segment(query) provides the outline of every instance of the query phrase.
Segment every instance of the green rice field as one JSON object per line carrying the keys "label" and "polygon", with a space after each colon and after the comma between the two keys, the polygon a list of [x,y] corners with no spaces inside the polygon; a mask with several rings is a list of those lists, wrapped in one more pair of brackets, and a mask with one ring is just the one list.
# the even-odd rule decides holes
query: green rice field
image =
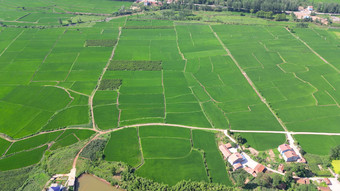
{"label": "green rice field", "polygon": [[[57,0],[45,1],[0,0],[0,172],[31,166],[44,165],[50,154],[70,148],[75,144],[84,146],[94,139],[105,139],[105,149],[98,154],[105,163],[122,162],[130,166],[136,175],[172,186],[184,179],[232,186],[234,181],[218,148],[221,143],[222,130],[262,131],[258,133],[245,132],[239,133],[251,147],[259,151],[266,151],[286,142],[285,134],[271,131],[282,131],[301,132],[302,134],[292,134],[303,150],[311,154],[326,156],[332,147],[340,144],[339,128],[340,120],[340,63],[340,29],[328,29],[312,25],[308,28],[295,28],[288,22],[279,23],[248,16],[240,19],[246,21],[239,23],[207,22],[207,17],[200,21],[185,21],[157,19],[151,14],[140,13],[117,16],[122,10],[129,10],[134,2],[126,1]],[[211,13],[201,12],[196,14],[212,17]],[[328,135],[311,135],[307,133],[331,133]],[[294,28],[293,32],[285,28],[286,24]],[[334,168],[338,169],[337,161],[333,161]],[[216,15],[222,18],[222,12]]]}

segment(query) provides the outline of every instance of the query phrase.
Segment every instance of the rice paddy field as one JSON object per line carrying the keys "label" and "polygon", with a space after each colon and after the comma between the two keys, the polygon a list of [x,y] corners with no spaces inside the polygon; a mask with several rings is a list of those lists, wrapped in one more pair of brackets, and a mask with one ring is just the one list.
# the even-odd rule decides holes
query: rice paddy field
{"label": "rice paddy field", "polygon": [[[100,132],[109,138],[104,151],[105,160],[123,162],[135,168],[136,175],[174,186],[180,180],[192,180],[232,185],[216,140],[216,130],[275,131],[308,132],[339,133],[340,113],[339,105],[340,95],[337,90],[340,86],[339,30],[318,28],[294,29],[294,34],[281,25],[266,25],[262,23],[255,25],[229,25],[151,19],[135,15],[112,18],[112,13],[117,11],[123,6],[130,7],[131,2],[101,0],[95,3],[89,0],[55,1],[44,2],[40,1],[2,0],[0,4],[0,21],[7,26],[0,26],[0,172],[31,166],[38,163],[51,152],[80,142],[84,144]],[[311,135],[306,134],[293,136],[308,154],[328,155],[330,148],[340,144],[340,135]],[[240,133],[250,146],[260,151],[272,149],[285,142],[285,135],[276,133],[246,133]],[[66,22],[80,20],[85,22],[64,26]]]}

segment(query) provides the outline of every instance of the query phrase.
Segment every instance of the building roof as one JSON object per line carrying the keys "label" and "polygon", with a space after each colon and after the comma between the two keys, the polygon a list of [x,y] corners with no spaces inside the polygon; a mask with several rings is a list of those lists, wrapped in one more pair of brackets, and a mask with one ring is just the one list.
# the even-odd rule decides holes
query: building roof
{"label": "building roof", "polygon": [[231,144],[232,143],[228,143],[226,144],[225,145],[227,149],[233,148]]}
{"label": "building roof", "polygon": [[234,169],[237,169],[242,167],[242,164],[241,163],[237,163],[233,165]]}
{"label": "building roof", "polygon": [[320,191],[330,191],[332,190],[328,187],[318,187],[316,188]]}
{"label": "building roof", "polygon": [[220,152],[221,151],[225,158],[228,158],[231,154],[231,153],[226,146],[227,145],[220,145],[219,148]]}
{"label": "building roof", "polygon": [[279,149],[282,151],[291,150],[291,147],[287,144],[283,144],[279,146]]}
{"label": "building roof", "polygon": [[244,166],[244,170],[247,172],[251,174],[254,173],[254,169],[251,168],[246,166],[245,168]]}
{"label": "building roof", "polygon": [[324,178],[324,182],[328,185],[331,185],[332,184],[328,178]]}
{"label": "building roof", "polygon": [[304,159],[303,157],[299,159],[298,162],[303,163],[307,163],[307,160],[306,162],[305,157]]}
{"label": "building roof", "polygon": [[48,191],[60,191],[64,188],[63,187],[62,185],[52,184],[51,187],[49,187]]}
{"label": "building roof", "polygon": [[293,151],[288,151],[283,154],[285,155],[287,159],[292,157],[296,157],[298,155]]}
{"label": "building roof", "polygon": [[299,184],[310,184],[310,180],[307,178],[299,178],[299,180],[298,178],[296,182]]}
{"label": "building roof", "polygon": [[266,167],[261,164],[257,164],[255,168],[254,169],[255,172],[257,173],[264,172],[266,168]]}
{"label": "building roof", "polygon": [[242,155],[241,154],[236,152],[237,153],[233,153],[231,156],[230,154],[229,160],[232,164],[233,163],[241,159],[243,159]]}

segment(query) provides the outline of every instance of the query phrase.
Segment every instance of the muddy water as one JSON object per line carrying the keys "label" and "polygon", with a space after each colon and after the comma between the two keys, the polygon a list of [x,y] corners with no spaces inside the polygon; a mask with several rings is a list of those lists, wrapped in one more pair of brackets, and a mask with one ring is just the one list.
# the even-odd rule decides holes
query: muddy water
{"label": "muddy water", "polygon": [[77,187],[78,188],[77,191],[116,191],[119,190],[115,188],[108,183],[103,181],[96,177],[92,175],[88,174],[83,174],[78,178]]}

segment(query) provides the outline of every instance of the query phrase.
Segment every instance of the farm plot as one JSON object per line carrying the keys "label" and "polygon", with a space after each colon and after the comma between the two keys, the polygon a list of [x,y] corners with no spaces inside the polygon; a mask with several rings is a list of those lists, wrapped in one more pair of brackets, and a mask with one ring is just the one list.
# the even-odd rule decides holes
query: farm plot
{"label": "farm plot", "polygon": [[[261,93],[267,100],[278,115],[290,130],[297,131],[330,132],[340,132],[336,126],[340,117],[338,113],[340,110],[336,107],[338,96],[336,92],[337,84],[337,71],[328,65],[319,58],[302,43],[294,38],[284,27],[264,27],[242,26],[234,26],[213,26],[214,29],[242,67],[253,81]],[[321,41],[319,36],[309,29],[298,29],[307,41],[314,39]],[[335,49],[330,48],[328,55],[330,59],[335,57]],[[322,50],[326,50],[326,42],[321,42],[320,51],[327,56]],[[331,47],[335,46],[336,42],[330,43]],[[328,35],[325,31],[323,35]],[[313,42],[315,46],[317,42]]]}
{"label": "farm plot", "polygon": [[45,144],[56,140],[58,136],[63,132],[59,131],[57,132],[48,133],[44,134],[35,136],[31,138],[26,139],[13,143],[10,148],[6,154],[7,155],[13,153],[19,152],[24,150],[28,150]]}
{"label": "farm plot", "polygon": [[66,130],[57,138],[55,142],[50,149],[53,150],[57,149],[58,148],[64,147],[77,143],[78,141],[82,141],[87,139],[91,137],[94,133],[94,131],[90,130],[84,130],[77,129],[73,130]]}
{"label": "farm plot", "polygon": [[284,134],[272,134],[264,133],[266,134],[256,133],[237,133],[247,140],[247,142],[245,142],[255,149],[261,151],[263,151],[271,149],[276,149],[277,147],[285,142],[286,138]]}
{"label": "farm plot", "polygon": [[143,127],[139,127],[139,133],[141,140],[142,149],[144,160],[144,164],[136,172],[141,176],[147,177],[159,182],[162,182],[170,185],[174,185],[179,181],[184,179],[185,180],[189,179],[199,181],[208,181],[207,173],[204,167],[202,153],[198,152],[195,148],[192,148],[191,130],[178,127],[164,126],[147,126]]}
{"label": "farm plot", "polygon": [[111,133],[111,137],[105,149],[104,153],[106,157],[105,159],[109,161],[119,161],[124,162],[134,167],[137,167],[141,162],[141,152],[139,143],[138,132],[136,128],[126,128],[128,129],[123,129],[116,132]]}
{"label": "farm plot", "polygon": [[2,156],[6,151],[11,144],[10,142],[4,139],[1,139],[0,137],[0,156]]}
{"label": "farm plot", "polygon": [[[230,185],[230,181],[225,168],[222,157],[217,149],[215,138],[215,134],[207,132],[196,130],[191,133],[190,129],[168,126],[140,126],[136,132],[136,128],[128,128],[111,133],[111,138],[105,150],[106,160],[121,161],[136,166],[140,163],[135,162],[131,164],[131,160],[140,161],[141,151],[144,162],[136,171],[138,175],[152,179],[156,181],[171,185],[175,184],[181,180],[209,181],[207,174],[207,169],[205,169],[204,160],[207,161],[210,177],[214,183],[220,183]],[[138,137],[140,138],[141,150],[139,148]],[[126,152],[119,152],[124,150]]]}
{"label": "farm plot", "polygon": [[145,164],[136,171],[137,175],[144,177],[160,182],[171,185],[173,185],[182,180],[203,181],[208,182],[208,180],[204,166],[201,153],[195,150],[190,153],[190,155],[184,158],[174,159],[171,160],[167,159],[145,159]]}
{"label": "farm plot", "polygon": [[18,86],[11,91],[5,96],[2,99],[0,103],[2,109],[0,110],[1,114],[1,132],[13,137],[18,138],[32,134],[40,130],[42,126],[46,124],[53,113],[61,109],[67,105],[71,100],[65,91],[61,89],[53,87],[25,86]]}
{"label": "farm plot", "polygon": [[32,165],[38,163],[41,159],[46,149],[47,149],[47,145],[30,151],[23,152],[16,154],[0,159],[0,170],[3,171],[14,169],[16,169]]}
{"label": "farm plot", "polygon": [[[216,128],[226,128],[229,126],[234,129],[278,130],[282,130],[279,124],[268,109],[260,100],[252,88],[248,83],[235,64],[220,44],[214,35],[209,26],[201,26],[189,25],[187,26],[176,26],[179,40],[179,47],[188,61],[184,70],[185,79],[192,92],[199,101],[202,110],[210,125]],[[204,41],[207,35],[208,41]]]}
{"label": "farm plot", "polygon": [[335,146],[339,145],[340,141],[340,137],[339,136],[335,136],[315,135],[294,135],[294,138],[296,138],[299,144],[303,149],[304,150],[308,153],[320,155],[329,155],[330,151],[331,148]]}
{"label": "farm plot", "polygon": [[232,183],[229,178],[228,174],[225,168],[225,164],[221,155],[218,149],[217,150],[217,146],[215,138],[215,134],[211,132],[202,131],[194,130],[193,133],[193,139],[194,147],[203,150],[205,159],[206,159],[208,171],[209,171],[210,179],[213,183],[218,183],[226,185],[232,185]]}

